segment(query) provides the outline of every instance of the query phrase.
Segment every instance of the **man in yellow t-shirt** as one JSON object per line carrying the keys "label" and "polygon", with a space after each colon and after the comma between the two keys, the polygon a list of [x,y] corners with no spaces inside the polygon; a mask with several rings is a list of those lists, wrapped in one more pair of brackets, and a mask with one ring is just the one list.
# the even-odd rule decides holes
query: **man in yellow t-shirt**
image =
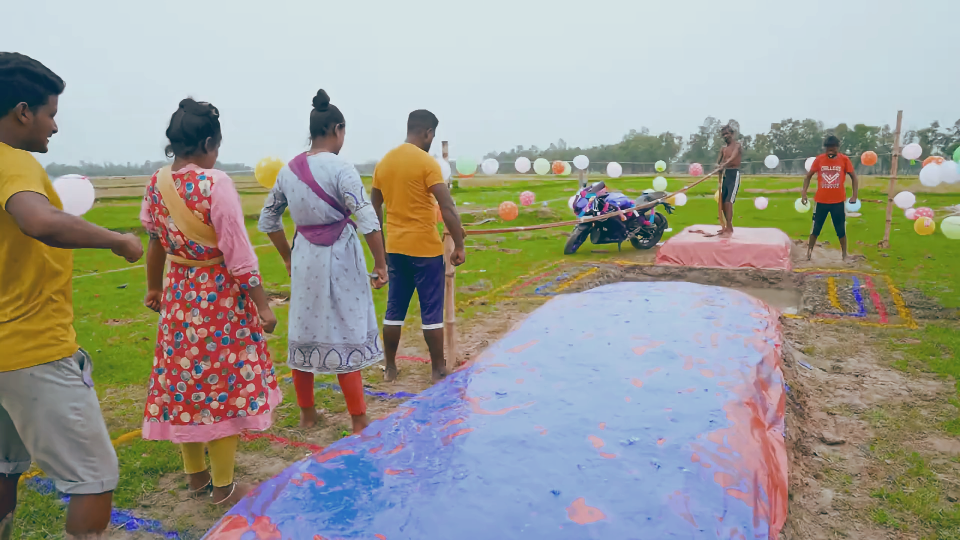
{"label": "man in yellow t-shirt", "polygon": [[[409,115],[406,142],[388,153],[377,165],[373,178],[372,201],[386,236],[389,288],[383,335],[387,382],[397,378],[396,357],[402,328],[413,293],[417,292],[420,301],[422,329],[431,357],[433,381],[439,380],[446,375],[444,353],[443,323],[444,275],[443,246],[436,224],[436,206],[438,202],[446,230],[450,231],[455,245],[450,261],[455,267],[465,262],[464,233],[454,202],[444,181],[438,162],[428,154],[439,122],[434,114],[425,110],[416,110]],[[383,214],[384,204],[386,208],[386,223]]]}
{"label": "man in yellow t-shirt", "polygon": [[47,153],[49,138],[58,131],[54,118],[64,83],[58,76],[37,61],[16,53],[0,53],[0,260],[0,401],[0,540],[11,538],[18,480],[35,459],[42,470],[53,479],[58,490],[71,495],[66,524],[67,538],[103,538],[110,520],[112,493],[118,482],[118,462],[93,389],[91,358],[78,345],[73,325],[71,248],[105,248],[133,263],[142,258],[143,250],[139,237],[112,232],[61,211],[63,206],[42,166],[29,152]]}

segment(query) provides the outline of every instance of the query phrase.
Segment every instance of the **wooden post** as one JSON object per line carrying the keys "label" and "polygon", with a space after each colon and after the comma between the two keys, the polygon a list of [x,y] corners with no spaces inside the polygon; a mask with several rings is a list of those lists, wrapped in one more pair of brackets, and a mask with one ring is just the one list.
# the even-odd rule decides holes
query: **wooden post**
{"label": "wooden post", "polygon": [[[441,145],[442,147],[442,156],[443,160],[449,164],[449,152],[448,141],[442,141]],[[450,178],[447,179],[446,182],[448,189],[452,189],[453,179],[453,175],[451,172]]]}
{"label": "wooden post", "polygon": [[585,188],[587,184],[587,171],[585,170],[579,170],[579,185],[581,189]]}
{"label": "wooden post", "polygon": [[459,356],[459,348],[458,335],[456,327],[456,306],[455,302],[456,286],[456,267],[451,264],[451,258],[455,246],[451,235],[445,230],[443,239],[444,251],[445,273],[444,304],[444,337],[446,370],[449,375],[456,368]]}
{"label": "wooden post", "polygon": [[895,194],[898,165],[898,159],[900,152],[900,137],[902,122],[902,110],[898,111],[896,128],[894,136],[893,150],[891,160],[890,180],[888,190],[888,198],[886,212],[886,221],[883,239],[878,244],[878,249],[889,249],[889,241],[892,224],[893,200]]}

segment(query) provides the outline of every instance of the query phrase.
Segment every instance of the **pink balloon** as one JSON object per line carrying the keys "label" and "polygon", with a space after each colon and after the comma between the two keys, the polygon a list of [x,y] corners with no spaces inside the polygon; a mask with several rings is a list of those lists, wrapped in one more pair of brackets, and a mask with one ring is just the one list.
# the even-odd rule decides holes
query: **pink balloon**
{"label": "pink balloon", "polygon": [[909,208],[905,210],[905,216],[907,219],[912,221],[917,219],[916,211],[917,210],[913,208]]}
{"label": "pink balloon", "polygon": [[532,205],[535,201],[535,194],[530,191],[525,191],[520,194],[519,199],[522,206],[528,206]]}
{"label": "pink balloon", "polygon": [[932,219],[935,217],[934,212],[931,208],[927,207],[921,207],[916,209],[915,216],[917,218],[926,217]]}
{"label": "pink balloon", "polygon": [[764,197],[757,197],[754,202],[755,206],[758,210],[763,210],[767,208],[768,204],[768,199]]}
{"label": "pink balloon", "polygon": [[692,176],[696,176],[698,177],[703,175],[704,171],[702,165],[698,163],[692,163],[689,168],[689,174]]}

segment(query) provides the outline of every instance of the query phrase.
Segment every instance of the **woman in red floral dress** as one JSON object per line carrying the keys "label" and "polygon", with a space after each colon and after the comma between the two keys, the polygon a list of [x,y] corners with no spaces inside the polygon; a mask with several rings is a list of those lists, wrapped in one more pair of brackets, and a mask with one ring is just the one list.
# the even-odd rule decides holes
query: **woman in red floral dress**
{"label": "woman in red floral dress", "polygon": [[[166,135],[171,142],[166,152],[175,158],[173,165],[157,172],[148,183],[140,218],[150,237],[147,259],[148,292],[144,304],[161,314],[142,431],[144,439],[168,440],[181,445],[191,493],[198,494],[212,490],[213,503],[233,505],[252,487],[233,482],[234,458],[240,431],[267,429],[272,423],[271,414],[281,398],[263,331],[272,332],[277,323],[261,284],[256,257],[247,235],[239,196],[229,176],[214,168],[222,136],[216,107],[187,98],[173,115]],[[206,469],[205,449],[209,452],[210,470]],[[171,263],[166,276],[162,276],[167,260]]]}

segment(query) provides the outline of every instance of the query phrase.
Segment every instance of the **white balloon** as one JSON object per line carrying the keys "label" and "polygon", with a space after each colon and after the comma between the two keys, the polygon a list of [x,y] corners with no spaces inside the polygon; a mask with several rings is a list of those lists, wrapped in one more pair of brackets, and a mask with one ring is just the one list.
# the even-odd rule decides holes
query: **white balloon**
{"label": "white balloon", "polygon": [[904,158],[908,160],[915,160],[921,157],[922,153],[922,147],[916,143],[912,143],[907,145],[903,148],[901,153]]}
{"label": "white balloon", "polygon": [[481,165],[481,169],[484,174],[489,175],[495,175],[498,171],[499,167],[499,163],[496,159],[490,158],[483,161]]}
{"label": "white balloon", "polygon": [[805,164],[805,168],[808,173],[811,169],[816,158],[812,157],[811,157],[806,160]]}
{"label": "white balloon", "polygon": [[916,197],[912,192],[904,191],[897,194],[894,198],[894,203],[900,208],[905,210],[914,206],[916,202]]}
{"label": "white balloon", "polygon": [[589,167],[590,161],[588,157],[584,155],[579,155],[574,158],[573,163],[576,168],[580,170],[585,170]]}
{"label": "white balloon", "polygon": [[526,173],[530,170],[532,165],[530,160],[525,157],[519,157],[515,163],[515,167],[518,173],[522,174]]}
{"label": "white balloon", "polygon": [[676,206],[684,206],[687,202],[687,195],[684,193],[679,193],[674,196],[674,201],[675,199]]}
{"label": "white balloon", "polygon": [[450,179],[452,172],[450,163],[441,157],[436,157],[437,160],[440,166],[443,180],[445,181]]}
{"label": "white balloon", "polygon": [[534,170],[536,174],[541,176],[549,174],[551,170],[551,165],[549,161],[543,158],[538,158],[533,165]]}
{"label": "white balloon", "polygon": [[929,187],[935,187],[941,183],[940,176],[939,165],[934,162],[924,166],[919,175],[919,179],[922,185]]}
{"label": "white balloon", "polygon": [[653,180],[653,186],[654,190],[659,191],[665,191],[668,185],[666,180],[663,176],[659,176]]}
{"label": "white balloon", "polygon": [[568,206],[572,212],[574,209],[574,204],[576,200],[577,196],[578,195],[574,195],[569,198],[568,202]]}
{"label": "white balloon", "polygon": [[953,184],[960,182],[960,170],[958,170],[958,163],[951,161],[944,161],[939,168],[939,178],[942,183]]}
{"label": "white balloon", "polygon": [[768,168],[772,169],[777,167],[779,164],[779,158],[775,155],[770,154],[764,160],[764,165]]}
{"label": "white balloon", "polygon": [[606,171],[608,176],[612,178],[619,178],[622,174],[622,167],[619,163],[615,162],[610,162],[607,167]]}
{"label": "white balloon", "polygon": [[82,216],[91,209],[95,201],[95,190],[93,185],[87,177],[81,175],[72,174],[59,177],[54,181],[53,186],[59,197],[63,206],[63,211],[74,216]]}

